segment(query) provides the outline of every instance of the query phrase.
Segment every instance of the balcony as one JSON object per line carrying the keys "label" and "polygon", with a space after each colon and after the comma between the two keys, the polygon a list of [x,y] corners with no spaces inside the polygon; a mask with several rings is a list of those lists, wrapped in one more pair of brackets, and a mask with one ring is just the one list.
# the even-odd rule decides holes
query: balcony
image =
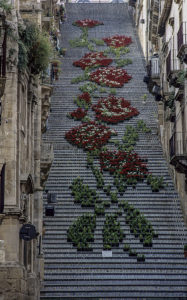
{"label": "balcony", "polygon": [[180,26],[179,30],[177,34],[178,50],[178,57],[184,61],[186,64],[187,60],[187,22],[182,22]]}
{"label": "balcony", "polygon": [[187,138],[183,132],[175,132],[170,139],[169,143],[170,147],[170,164],[172,164],[179,173],[183,173],[187,174]]}
{"label": "balcony", "polygon": [[159,56],[157,55],[153,55],[155,56],[152,56],[150,63],[151,68],[150,73],[151,71],[151,76],[152,80],[156,79],[160,79],[160,71],[159,60]]}
{"label": "balcony", "polygon": [[168,80],[174,75],[175,78],[175,75],[179,72],[180,68],[179,62],[177,56],[177,50],[171,49],[166,59],[166,71]]}
{"label": "balcony", "polygon": [[48,142],[43,141],[41,147],[41,178],[40,176],[41,184],[42,188],[45,184],[45,183],[47,180],[49,173],[54,157],[53,148],[53,144]]}

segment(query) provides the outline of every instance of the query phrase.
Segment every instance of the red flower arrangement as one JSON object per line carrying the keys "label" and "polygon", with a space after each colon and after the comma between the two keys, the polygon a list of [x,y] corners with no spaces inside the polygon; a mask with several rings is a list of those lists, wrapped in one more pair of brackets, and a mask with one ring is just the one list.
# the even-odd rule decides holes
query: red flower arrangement
{"label": "red flower arrangement", "polygon": [[109,97],[99,99],[98,103],[97,104],[92,106],[92,108],[96,113],[96,118],[105,122],[112,123],[114,124],[119,122],[125,120],[129,119],[139,114],[138,110],[132,107],[131,107],[129,102],[123,98],[121,98],[113,96],[107,96]]}
{"label": "red flower arrangement", "polygon": [[101,170],[105,170],[108,171],[113,174],[113,173],[118,172],[126,178],[135,178],[140,180],[141,179],[145,177],[148,173],[146,164],[143,163],[141,158],[135,153],[121,151],[115,152],[117,151],[104,151],[100,153],[100,162]]}
{"label": "red flower arrangement", "polygon": [[103,125],[100,125],[93,121],[91,122],[82,124],[72,129],[65,134],[66,139],[73,144],[74,144],[79,147],[83,148],[90,151],[100,148],[105,144],[106,144],[110,137],[114,134],[116,134],[115,132],[111,130],[107,127]]}
{"label": "red flower arrangement", "polygon": [[127,46],[132,43],[132,41],[131,37],[129,37],[116,35],[108,38],[103,38],[103,41],[108,45],[106,46],[110,46],[116,48],[123,47]]}
{"label": "red flower arrangement", "polygon": [[81,59],[77,61],[73,62],[73,65],[79,67],[80,67],[84,70],[87,67],[99,66],[103,66],[105,67],[109,65],[114,60],[106,58],[103,54],[103,52],[97,52],[95,53],[89,53],[85,54],[85,56]]}
{"label": "red flower arrangement", "polygon": [[88,109],[91,104],[91,97],[89,93],[88,92],[84,92],[84,93],[78,96],[76,100],[76,102],[79,107],[83,107],[87,109]]}
{"label": "red flower arrangement", "polygon": [[93,81],[99,84],[102,84],[106,86],[113,87],[121,87],[131,79],[132,77],[128,75],[126,71],[124,69],[113,67],[109,67],[105,68],[100,68],[95,71],[91,73],[89,77],[91,81]]}
{"label": "red flower arrangement", "polygon": [[78,20],[73,23],[73,25],[80,27],[86,27],[91,28],[99,25],[103,25],[103,22],[101,22],[94,20],[89,19],[85,19],[83,20]]}
{"label": "red flower arrangement", "polygon": [[88,111],[86,111],[81,108],[76,108],[78,109],[74,111],[69,114],[68,113],[68,117],[69,117],[76,120],[80,120],[84,118],[86,116],[87,112]]}

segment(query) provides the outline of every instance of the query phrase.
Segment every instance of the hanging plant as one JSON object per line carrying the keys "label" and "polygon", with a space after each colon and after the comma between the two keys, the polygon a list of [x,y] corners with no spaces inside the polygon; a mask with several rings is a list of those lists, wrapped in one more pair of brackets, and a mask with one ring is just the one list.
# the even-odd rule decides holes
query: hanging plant
{"label": "hanging plant", "polygon": [[121,87],[131,79],[132,77],[128,75],[126,71],[123,69],[118,68],[114,67],[108,67],[106,68],[100,68],[90,74],[89,79],[101,85],[103,85],[111,87]]}
{"label": "hanging plant", "polygon": [[92,106],[92,108],[96,113],[96,119],[109,123],[115,124],[122,121],[127,120],[139,114],[138,110],[130,106],[130,102],[129,102],[123,98],[121,98],[113,96],[107,96],[109,97],[99,99],[98,103],[97,104]]}

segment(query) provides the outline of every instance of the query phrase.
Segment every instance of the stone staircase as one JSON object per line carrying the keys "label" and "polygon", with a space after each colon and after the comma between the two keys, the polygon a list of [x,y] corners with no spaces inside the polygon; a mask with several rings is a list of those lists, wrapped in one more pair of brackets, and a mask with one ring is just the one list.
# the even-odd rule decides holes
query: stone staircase
{"label": "stone staircase", "polygon": [[[142,79],[145,73],[144,64],[137,37],[128,13],[128,6],[124,4],[67,4],[68,21],[62,25],[62,44],[67,50],[67,54],[62,60],[62,72],[59,80],[55,85],[52,101],[52,110],[49,121],[49,129],[43,139],[54,142],[54,160],[46,187],[50,192],[58,194],[54,217],[44,217],[46,231],[43,241],[45,260],[45,277],[41,295],[41,300],[70,299],[78,300],[89,299],[105,300],[110,299],[142,299],[146,300],[157,299],[187,299],[187,269],[183,251],[183,246],[186,239],[186,230],[184,226],[179,200],[169,173],[167,164],[163,156],[161,145],[157,133],[156,110],[156,104],[152,96],[148,95],[147,105],[142,104],[142,95],[149,94]],[[81,84],[71,84],[71,79],[81,74],[81,70],[72,66],[73,61],[81,58],[85,53],[90,52],[85,48],[70,48],[68,41],[80,35],[80,29],[71,25],[74,20],[89,18],[105,22],[103,26],[98,26],[89,30],[89,37],[95,37],[100,38],[115,34],[124,34],[132,37],[134,43],[130,45],[130,53],[126,54],[125,58],[132,58],[134,63],[125,68],[134,78],[121,89],[117,89],[117,95],[131,101],[131,105],[137,108],[140,113],[137,117],[110,127],[115,129],[118,133],[117,139],[121,139],[124,133],[126,125],[135,125],[139,119],[143,119],[153,132],[148,134],[141,133],[135,149],[140,156],[148,159],[148,167],[150,172],[157,176],[163,176],[166,187],[157,193],[153,193],[148,185],[143,182],[138,183],[135,190],[129,186],[124,194],[118,198],[127,200],[142,212],[151,223],[159,235],[153,242],[153,248],[145,248],[130,232],[129,226],[125,224],[125,215],[118,217],[126,237],[119,247],[112,249],[112,258],[106,258],[102,257],[103,244],[102,239],[102,230],[105,217],[97,217],[97,221],[92,252],[79,252],[67,240],[67,230],[76,218],[86,212],[94,212],[91,208],[81,208],[79,204],[74,204],[74,200],[70,193],[69,187],[75,177],[79,176],[92,188],[96,188],[96,182],[91,170],[86,168],[86,152],[71,145],[64,138],[65,132],[80,123],[67,118],[66,114],[77,108],[72,99],[81,92],[77,89]],[[132,249],[136,249],[138,253],[145,254],[146,259],[144,263],[138,263],[137,260],[123,251],[124,242],[130,244]],[[105,174],[104,179],[106,184],[113,184],[113,178]],[[105,211],[112,213],[117,210],[117,204],[113,204]],[[103,191],[99,190],[102,199],[108,199]],[[97,103],[97,99],[93,99],[93,103]],[[106,47],[96,47],[101,50]],[[46,197],[44,193],[44,201],[46,204]],[[89,116],[94,116],[92,111]],[[111,147],[111,143],[106,146]]]}

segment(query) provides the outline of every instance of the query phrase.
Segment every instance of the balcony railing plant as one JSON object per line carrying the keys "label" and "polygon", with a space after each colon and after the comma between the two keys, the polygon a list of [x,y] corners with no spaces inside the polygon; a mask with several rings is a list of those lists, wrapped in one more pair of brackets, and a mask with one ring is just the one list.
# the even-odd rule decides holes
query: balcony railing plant
{"label": "balcony railing plant", "polygon": [[182,52],[184,51],[185,47],[187,47],[187,22],[182,22],[180,26],[179,30],[177,34],[178,50],[178,57],[182,56]]}

